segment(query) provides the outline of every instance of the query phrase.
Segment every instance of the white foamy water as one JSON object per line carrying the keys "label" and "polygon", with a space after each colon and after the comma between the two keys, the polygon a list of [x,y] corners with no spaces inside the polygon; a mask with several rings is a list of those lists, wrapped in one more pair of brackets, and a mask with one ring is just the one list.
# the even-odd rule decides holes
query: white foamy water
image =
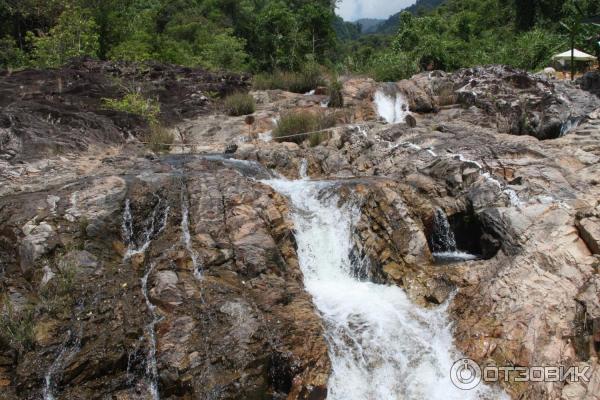
{"label": "white foamy water", "polygon": [[181,223],[182,241],[191,259],[194,271],[194,275],[196,279],[201,280],[202,276],[203,268],[200,262],[198,254],[193,247],[190,231],[189,212],[189,199],[187,193],[187,189],[184,184],[182,184],[181,199],[181,205],[182,219]]}
{"label": "white foamy water", "polygon": [[329,390],[328,399],[339,400],[433,400],[494,399],[507,398],[502,394],[484,386],[472,391],[461,391],[450,382],[451,365],[462,356],[454,349],[450,325],[444,307],[431,310],[423,309],[411,303],[403,290],[395,286],[378,285],[355,278],[350,257],[353,226],[359,216],[359,210],[350,206],[338,208],[335,196],[327,196],[327,190],[333,183],[307,181],[268,180],[263,182],[290,198],[294,209],[293,218],[295,225],[299,260],[304,275],[305,285],[322,317],[326,328],[326,337],[333,369],[328,386]]}
{"label": "white foamy water", "polygon": [[410,114],[407,101],[400,93],[397,93],[393,96],[386,94],[380,90],[375,93],[374,100],[377,111],[380,117],[384,118],[387,123],[392,124],[401,123],[405,121],[406,116]]}
{"label": "white foamy water", "polygon": [[[163,199],[156,195],[154,196],[158,199],[150,217],[144,223],[143,242],[141,246],[136,247],[130,199],[126,199],[125,207],[123,215],[122,228],[122,234],[124,242],[128,245],[124,258],[125,261],[129,260],[132,256],[145,253],[149,247],[154,237],[162,232],[166,226],[170,207],[165,205]],[[156,224],[158,221],[158,231],[156,231]]]}

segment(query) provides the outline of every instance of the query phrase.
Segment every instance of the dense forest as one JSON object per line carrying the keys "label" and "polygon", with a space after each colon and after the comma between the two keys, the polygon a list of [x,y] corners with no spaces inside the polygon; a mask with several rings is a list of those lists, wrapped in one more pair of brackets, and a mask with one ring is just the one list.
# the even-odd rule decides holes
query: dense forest
{"label": "dense forest", "polygon": [[598,26],[580,23],[586,17],[600,14],[600,2],[596,0],[421,0],[406,11],[393,16],[378,27],[378,34],[364,34],[359,24],[346,22],[335,15],[336,0],[0,0],[0,67],[17,69],[27,67],[56,67],[76,56],[90,56],[104,59],[141,61],[154,60],[189,66],[252,72],[275,71],[299,71],[316,64],[332,72],[368,74],[380,80],[396,80],[426,68],[453,69],[480,64],[503,63],[530,70],[536,70],[547,65],[553,52],[567,50],[572,42],[579,48],[591,52],[598,51]]}

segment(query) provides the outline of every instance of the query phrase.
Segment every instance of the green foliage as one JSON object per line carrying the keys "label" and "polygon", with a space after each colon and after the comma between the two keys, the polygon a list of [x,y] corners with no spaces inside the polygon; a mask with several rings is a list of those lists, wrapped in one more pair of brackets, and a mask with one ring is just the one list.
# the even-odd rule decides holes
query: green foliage
{"label": "green foliage", "polygon": [[255,70],[300,70],[310,59],[323,64],[335,43],[334,20],[334,3],[330,0],[292,0],[288,1],[276,0],[90,0],[13,0],[0,2],[0,38],[10,36],[14,41],[2,43],[2,48],[9,48],[0,57],[3,66],[21,65],[20,55],[15,48],[26,54],[32,66],[44,67],[60,65],[72,57],[86,55],[109,59],[139,61],[154,60],[192,66],[238,71]]}
{"label": "green foliage", "polygon": [[401,52],[395,53],[389,52],[385,52],[374,57],[367,66],[367,71],[375,80],[385,82],[396,81],[409,78],[418,72],[418,66],[413,57],[409,54]]}
{"label": "green foliage", "polygon": [[20,49],[17,45],[16,41],[10,36],[6,36],[0,39],[0,69],[4,68],[8,68],[17,69],[26,66],[28,61],[25,52]]}
{"label": "green foliage", "polygon": [[343,97],[342,92],[343,85],[336,79],[329,84],[328,91],[330,98],[328,106],[332,108],[340,108],[344,106],[344,101]]}
{"label": "green foliage", "polygon": [[255,101],[253,97],[249,94],[245,93],[236,93],[229,96],[224,99],[224,109],[227,114],[231,116],[240,116],[252,114],[255,112]]}
{"label": "green foliage", "polygon": [[506,46],[503,47],[504,52],[501,63],[509,64],[522,69],[534,71],[548,65],[552,56],[559,50],[564,43],[564,38],[560,35],[537,28],[534,30],[517,35],[515,39],[510,47]]}
{"label": "green foliage", "polygon": [[32,32],[28,32],[27,38],[32,48],[31,57],[34,65],[40,67],[56,67],[63,64],[72,58],[82,56],[96,56],[99,49],[99,41],[98,26],[85,10],[75,7],[68,7],[59,17],[56,25],[51,29],[47,35],[36,36]]}
{"label": "green foliage", "polygon": [[104,108],[128,113],[138,115],[142,117],[151,125],[157,125],[160,113],[160,104],[156,101],[145,97],[137,92],[126,94],[122,99],[102,99]]}
{"label": "green foliage", "polygon": [[244,52],[245,40],[234,36],[229,32],[224,32],[214,36],[211,41],[203,46],[200,54],[202,58],[201,66],[202,65],[210,69],[225,69],[231,71],[244,71],[247,67],[247,63],[248,55]]}
{"label": "green foliage", "polygon": [[19,312],[16,312],[7,296],[5,296],[0,303],[0,339],[21,353],[31,348],[34,340],[34,313],[32,309],[26,309]]}
{"label": "green foliage", "polygon": [[322,112],[316,113],[308,111],[293,111],[282,114],[277,126],[273,132],[273,136],[276,141],[285,142],[292,142],[300,144],[309,137],[308,133],[312,133],[311,138],[311,143],[316,145],[315,143],[320,141],[319,131],[333,127],[336,123],[336,119],[335,114]]}

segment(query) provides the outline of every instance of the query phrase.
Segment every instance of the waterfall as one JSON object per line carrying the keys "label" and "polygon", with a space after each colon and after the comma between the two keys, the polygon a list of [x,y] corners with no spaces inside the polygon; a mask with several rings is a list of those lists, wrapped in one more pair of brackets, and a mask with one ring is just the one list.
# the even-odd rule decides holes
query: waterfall
{"label": "waterfall", "polygon": [[332,373],[328,385],[328,400],[362,400],[369,399],[386,400],[409,399],[447,400],[458,399],[498,399],[503,396],[484,385],[470,392],[461,391],[451,383],[450,372],[453,362],[461,357],[455,349],[445,306],[430,310],[412,304],[402,289],[395,286],[379,285],[356,278],[350,255],[353,249],[352,232],[360,215],[358,208],[348,205],[339,208],[337,199],[330,190],[333,183],[307,181],[268,180],[264,182],[291,199],[299,261],[304,277],[304,283],[323,319],[332,367]]}
{"label": "waterfall", "polygon": [[[63,369],[81,349],[81,338],[83,335],[81,324],[79,322],[78,332],[74,332],[72,329],[68,331],[68,339],[62,343],[58,355],[50,366],[44,377],[44,387],[42,393],[43,400],[55,400],[56,380],[60,375]],[[77,313],[83,309],[83,301],[80,301],[76,307]]]}
{"label": "waterfall", "polygon": [[441,208],[436,208],[434,215],[434,227],[431,239],[431,244],[433,255],[436,260],[441,262],[460,261],[474,260],[478,258],[477,256],[459,250],[456,242],[456,238],[446,214]]}
{"label": "waterfall", "polygon": [[130,259],[133,255],[145,253],[154,238],[164,230],[166,226],[169,212],[169,207],[164,200],[155,194],[157,201],[150,217],[145,221],[145,225],[143,233],[143,242],[140,246],[136,246],[136,242],[131,209],[131,203],[129,199],[126,200],[123,216],[122,229],[122,234],[124,242],[128,247],[124,256],[124,260]]}
{"label": "waterfall", "polygon": [[392,124],[401,123],[405,122],[406,116],[410,114],[406,100],[400,93],[396,93],[393,95],[389,95],[380,90],[375,93],[374,100],[377,111],[380,117],[384,118],[387,123]]}
{"label": "waterfall", "polygon": [[182,181],[181,200],[182,219],[181,224],[182,240],[187,251],[192,261],[194,273],[195,278],[199,280],[202,279],[202,266],[199,261],[198,253],[194,250],[191,238],[189,226],[189,199],[187,193],[187,189],[184,183]]}
{"label": "waterfall", "polygon": [[565,136],[578,127],[581,122],[583,118],[579,117],[580,118],[570,118],[565,122],[561,125],[561,127],[559,137],[561,137]]}
{"label": "waterfall", "polygon": [[434,231],[432,237],[432,249],[435,253],[448,252],[456,252],[457,248],[455,236],[453,232],[446,214],[441,208],[436,208],[434,215]]}
{"label": "waterfall", "polygon": [[[167,225],[170,207],[162,198],[155,194],[157,201],[150,216],[144,223],[143,238],[142,246],[136,247],[133,219],[130,199],[126,200],[123,216],[122,231],[123,239],[128,247],[124,259],[125,261],[135,254],[144,254],[149,247],[153,239],[163,232]],[[153,400],[159,400],[158,383],[158,374],[156,356],[156,347],[157,343],[155,326],[161,321],[162,317],[156,312],[156,308],[150,300],[148,292],[148,280],[156,265],[156,262],[151,262],[147,268],[144,275],[141,279],[141,290],[147,307],[153,320],[147,325],[146,334],[149,346],[146,356],[146,378],[148,382],[148,390]]]}
{"label": "waterfall", "polygon": [[158,373],[156,357],[156,349],[157,343],[155,327],[162,319],[156,311],[156,306],[150,301],[147,286],[149,277],[155,268],[156,264],[153,262],[148,267],[145,274],[141,279],[143,296],[147,307],[151,314],[152,320],[147,326],[147,332],[149,347],[146,357],[146,377],[148,380],[148,388],[153,400],[159,400],[160,398],[158,390]]}

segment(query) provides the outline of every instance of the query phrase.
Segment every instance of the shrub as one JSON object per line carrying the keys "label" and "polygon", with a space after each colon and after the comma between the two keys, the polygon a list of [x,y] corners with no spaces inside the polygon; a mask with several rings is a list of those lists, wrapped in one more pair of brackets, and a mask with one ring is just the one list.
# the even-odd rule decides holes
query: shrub
{"label": "shrub", "polygon": [[146,98],[137,92],[127,94],[123,99],[102,99],[103,105],[105,108],[138,115],[144,118],[151,125],[157,125],[160,112],[160,104],[154,100]]}
{"label": "shrub", "polygon": [[224,99],[224,109],[227,114],[231,116],[240,116],[252,114],[255,112],[255,102],[254,98],[250,95],[246,93],[236,93],[229,96]]}
{"label": "shrub", "polygon": [[310,64],[304,67],[300,72],[293,72],[287,71],[285,72],[279,71],[269,74],[264,73],[255,75],[253,81],[253,87],[257,90],[270,90],[279,89],[296,93],[305,93],[319,86],[323,86],[325,83],[321,75],[318,65],[314,64]]}
{"label": "shrub", "polygon": [[170,151],[171,147],[170,145],[174,143],[175,137],[173,133],[167,129],[157,124],[158,125],[152,125],[150,134],[148,136],[147,145],[152,151],[157,153],[166,152]]}
{"label": "shrub", "polygon": [[47,312],[53,316],[68,316],[75,301],[74,293],[76,273],[76,267],[70,263],[61,261],[61,265],[58,269],[58,273],[45,285],[41,289],[39,293],[42,301],[42,310]]}
{"label": "shrub", "polygon": [[330,83],[328,88],[329,96],[330,96],[329,107],[337,108],[341,108],[344,106],[344,102],[342,92],[342,85],[339,81],[335,80]]}
{"label": "shrub", "polygon": [[335,126],[336,118],[334,114],[321,112],[319,113],[312,113],[308,111],[297,111],[295,112],[289,112],[282,115],[275,130],[273,132],[273,136],[276,141],[285,142],[292,142],[300,144],[308,138],[310,133],[310,139],[311,145],[316,146],[322,141],[322,132],[315,132]]}
{"label": "shrub", "polygon": [[12,347],[20,352],[24,352],[32,347],[34,339],[34,315],[32,309],[27,309],[20,312],[15,312],[10,301],[6,296],[2,301],[0,313],[0,338]]}
{"label": "shrub", "polygon": [[382,82],[392,82],[410,78],[419,71],[417,62],[408,55],[404,53],[384,53],[374,58],[368,68],[370,75],[376,80]]}

